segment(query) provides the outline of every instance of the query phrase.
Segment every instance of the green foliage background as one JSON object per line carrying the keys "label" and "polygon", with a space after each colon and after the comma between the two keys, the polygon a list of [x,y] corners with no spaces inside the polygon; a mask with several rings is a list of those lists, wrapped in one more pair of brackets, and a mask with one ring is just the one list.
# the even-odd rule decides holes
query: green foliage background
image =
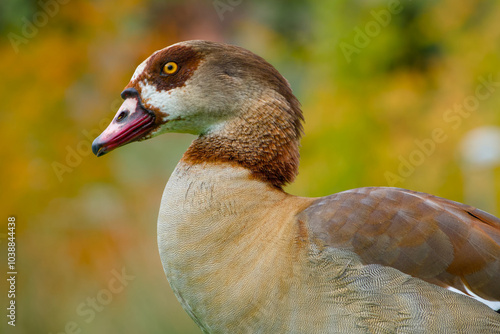
{"label": "green foliage background", "polygon": [[[200,332],[178,304],[164,277],[156,245],[156,219],[164,184],[193,136],[169,134],[138,144],[129,145],[97,160],[90,152],[90,143],[120,106],[119,94],[140,62],[156,50],[185,39],[207,39],[233,43],[248,48],[271,62],[289,81],[303,105],[306,121],[299,178],[286,190],[301,196],[321,196],[356,187],[392,185],[426,192],[464,202],[464,176],[459,145],[467,132],[481,126],[500,126],[500,86],[455,127],[443,117],[448,110],[474,94],[482,77],[500,81],[500,3],[492,0],[436,1],[341,0],[333,1],[201,1],[124,0],[120,2],[100,0],[9,0],[0,2],[0,131],[2,135],[0,175],[3,224],[13,214],[17,219],[18,313],[16,329],[6,325],[4,313],[1,326],[9,333],[62,333],[69,322],[75,322],[83,333],[193,333]],[[124,269],[136,278],[89,322],[76,312],[77,307],[108,287],[114,269]],[[429,139],[437,127],[447,136],[409,174],[401,178],[401,159],[409,159],[419,147],[414,142]],[[482,186],[494,186],[496,198],[500,198],[499,169],[493,165],[486,173],[492,177],[474,187],[481,193]],[[6,259],[6,227],[0,233],[0,259]],[[392,5],[401,10],[390,15],[390,21],[376,21]],[[7,305],[5,280],[0,285],[2,308]],[[472,203],[495,213],[498,202],[495,198],[493,205]],[[400,176],[397,183],[388,182],[388,172]],[[346,44],[357,49],[346,57]],[[360,43],[359,31],[370,34]],[[35,32],[26,28],[27,22],[35,25]]]}

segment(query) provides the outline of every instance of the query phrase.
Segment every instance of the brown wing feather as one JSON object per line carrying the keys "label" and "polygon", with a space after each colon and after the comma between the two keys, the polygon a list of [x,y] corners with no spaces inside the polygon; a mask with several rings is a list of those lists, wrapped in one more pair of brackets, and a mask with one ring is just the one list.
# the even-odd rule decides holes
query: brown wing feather
{"label": "brown wing feather", "polygon": [[473,207],[427,194],[396,188],[359,188],[318,199],[298,215],[298,219],[307,222],[314,240],[324,246],[351,250],[358,254],[364,263],[375,263],[393,267],[405,273],[444,287],[451,286],[467,293],[465,286],[477,295],[489,300],[500,301],[500,219]]}

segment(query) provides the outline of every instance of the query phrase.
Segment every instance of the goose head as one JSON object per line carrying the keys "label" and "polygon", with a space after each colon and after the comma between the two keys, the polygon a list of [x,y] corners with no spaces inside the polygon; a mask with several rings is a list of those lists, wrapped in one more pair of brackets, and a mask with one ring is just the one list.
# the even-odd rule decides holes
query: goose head
{"label": "goose head", "polygon": [[302,131],[302,114],[299,104],[286,80],[276,69],[262,58],[245,49],[236,46],[206,41],[185,41],[155,52],[137,67],[130,81],[121,94],[124,101],[110,124],[99,137],[94,140],[92,147],[94,154],[101,156],[119,147],[132,142],[145,140],[166,132],[192,133],[199,136],[186,154],[194,159],[225,161],[242,165],[257,173],[264,169],[273,170],[268,164],[278,161],[275,173],[287,175],[271,176],[280,180],[270,182],[277,186],[291,181],[296,173],[298,161],[298,144]]}

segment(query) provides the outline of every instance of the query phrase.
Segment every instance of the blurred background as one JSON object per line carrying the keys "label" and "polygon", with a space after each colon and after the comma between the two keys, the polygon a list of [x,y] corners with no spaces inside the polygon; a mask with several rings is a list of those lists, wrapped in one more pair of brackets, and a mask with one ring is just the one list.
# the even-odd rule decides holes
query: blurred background
{"label": "blurred background", "polygon": [[0,233],[0,267],[6,271],[7,216],[17,217],[17,320],[15,329],[5,323],[7,281],[1,280],[2,329],[6,333],[200,333],[179,305],[164,276],[156,245],[156,220],[164,184],[194,136],[168,134],[140,144],[134,143],[98,159],[90,151],[91,141],[106,127],[121,103],[120,94],[138,64],[155,50],[186,39],[205,39],[238,44],[264,57],[288,79],[302,104],[306,120],[299,177],[285,190],[301,196],[321,196],[361,186],[393,186],[422,191],[474,205],[497,215],[500,202],[500,111],[500,2],[491,0],[437,1],[384,0],[290,1],[236,0],[192,1],[124,0],[117,2],[101,0],[8,0],[0,2],[0,131],[2,135],[0,174],[2,226]]}

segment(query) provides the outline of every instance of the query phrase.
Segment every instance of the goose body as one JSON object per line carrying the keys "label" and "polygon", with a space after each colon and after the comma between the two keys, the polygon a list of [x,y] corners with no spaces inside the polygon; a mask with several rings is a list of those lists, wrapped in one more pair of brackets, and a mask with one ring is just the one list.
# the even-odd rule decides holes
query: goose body
{"label": "goose body", "polygon": [[182,306],[205,333],[500,333],[500,314],[474,298],[500,302],[500,220],[478,209],[431,195],[395,188],[360,188],[320,198],[296,197],[283,191],[281,186],[294,180],[298,165],[298,144],[302,130],[302,114],[298,103],[285,79],[265,60],[242,48],[207,41],[186,41],[156,52],[140,65],[122,94],[125,101],[110,125],[93,143],[93,151],[99,156],[127,143],[152,137],[164,132],[186,132],[198,135],[173,172],[165,188],[158,219],[158,242],[161,260],[169,283]]}

